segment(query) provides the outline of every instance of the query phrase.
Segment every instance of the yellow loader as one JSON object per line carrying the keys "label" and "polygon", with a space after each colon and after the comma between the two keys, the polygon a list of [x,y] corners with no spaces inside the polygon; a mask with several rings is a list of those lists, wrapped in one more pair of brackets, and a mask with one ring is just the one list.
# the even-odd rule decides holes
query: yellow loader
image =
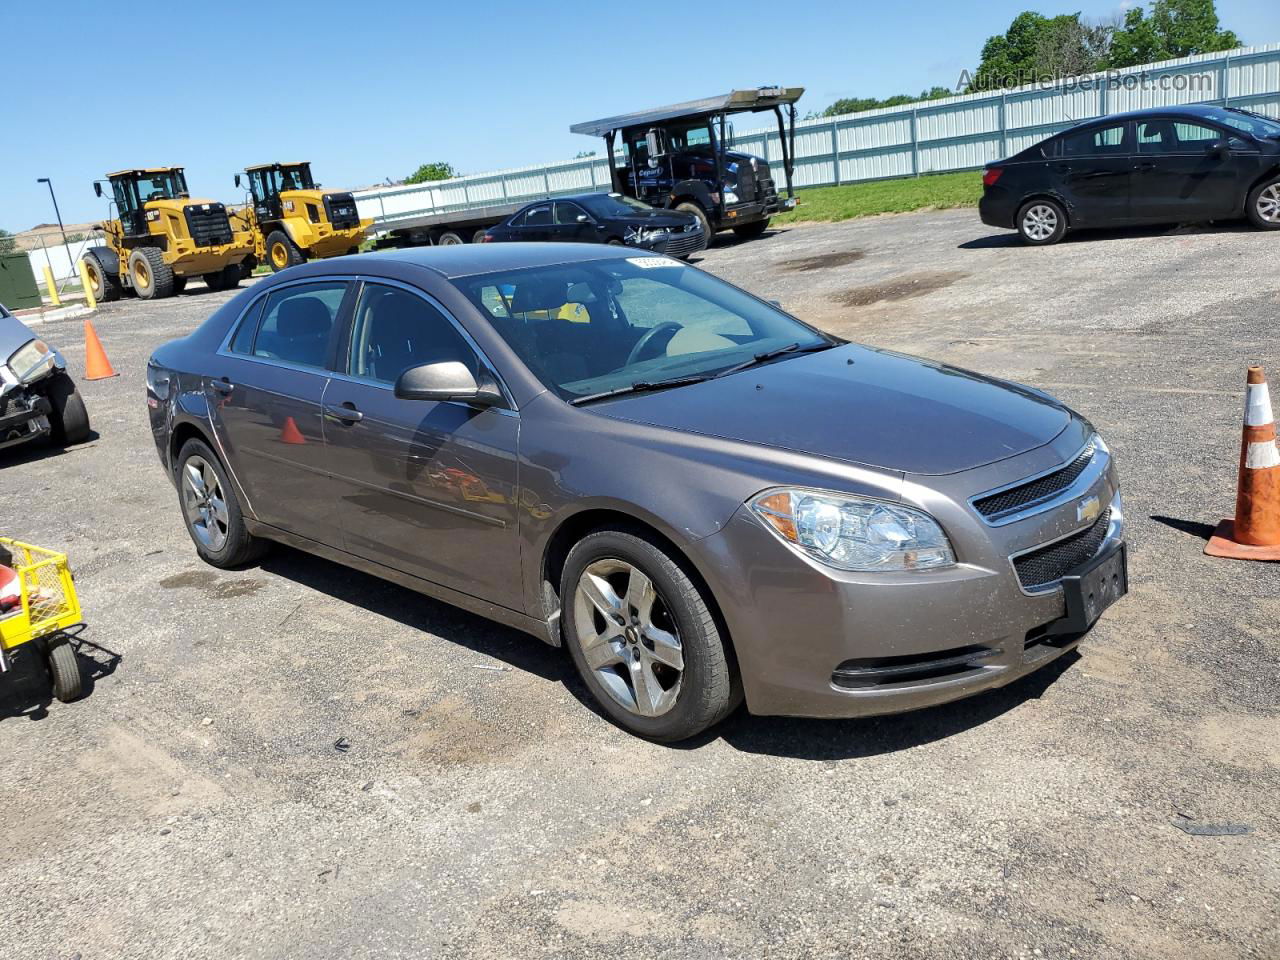
{"label": "yellow loader", "polygon": [[[309,163],[265,163],[245,169],[250,197],[246,205],[232,214],[236,229],[250,231],[254,240],[253,260],[246,274],[259,263],[267,263],[275,273],[310,259],[322,259],[356,252],[372,224],[372,219],[360,219],[351,192],[329,192],[319,189],[313,180]],[[236,173],[235,186],[242,187],[242,176]]]}
{"label": "yellow loader", "polygon": [[[145,300],[180,294],[189,278],[200,277],[215,291],[239,285],[242,262],[253,253],[252,236],[246,231],[234,229],[223,203],[190,197],[182,166],[123,170],[107,175],[116,217],[100,224],[107,244],[87,249],[83,260],[94,295],[100,301],[116,300],[129,289]],[[94,181],[94,191],[101,198],[104,194],[102,181]]]}

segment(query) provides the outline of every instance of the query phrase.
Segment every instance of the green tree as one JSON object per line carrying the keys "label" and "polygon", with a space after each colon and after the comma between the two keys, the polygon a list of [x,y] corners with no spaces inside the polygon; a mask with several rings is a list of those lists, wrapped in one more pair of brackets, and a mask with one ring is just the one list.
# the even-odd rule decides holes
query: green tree
{"label": "green tree", "polygon": [[1240,39],[1233,31],[1221,29],[1214,0],[1154,0],[1149,13],[1140,6],[1129,10],[1112,40],[1107,65],[1115,68],[1132,66],[1162,60],[1231,49],[1241,45]]}
{"label": "green tree", "polygon": [[809,116],[831,117],[874,109],[899,106],[922,101],[933,100],[954,95],[954,91],[945,87],[935,86],[921,92],[920,96],[911,96],[903,94],[891,96],[885,99],[869,98],[843,98],[834,102],[820,114]]}
{"label": "green tree", "polygon": [[590,150],[588,151],[580,151],[575,155],[574,159],[583,159],[596,156],[596,150]]}
{"label": "green tree", "polygon": [[0,228],[0,254],[16,252],[17,248],[17,243],[13,234],[6,230]]}
{"label": "green tree", "polygon": [[968,82],[967,91],[973,92],[1011,87],[1034,82],[1095,72],[1105,67],[1113,30],[1111,26],[1083,21],[1079,12],[1049,17],[1028,10],[1015,17],[1005,34],[990,37],[984,45],[978,68]]}
{"label": "green tree", "polygon": [[459,176],[452,165],[446,162],[423,163],[416,171],[405,178],[404,184],[416,184],[431,181],[446,180]]}

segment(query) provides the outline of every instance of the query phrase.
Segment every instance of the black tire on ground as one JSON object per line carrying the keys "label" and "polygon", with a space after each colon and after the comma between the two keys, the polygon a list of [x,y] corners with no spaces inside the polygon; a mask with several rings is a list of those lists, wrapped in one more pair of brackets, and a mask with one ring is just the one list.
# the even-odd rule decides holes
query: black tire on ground
{"label": "black tire on ground", "polygon": [[[708,599],[681,565],[644,531],[609,530],[592,532],[574,546],[566,559],[560,590],[564,640],[579,673],[603,711],[618,725],[637,735],[662,743],[687,739],[725,719],[742,701],[741,686]],[[653,608],[663,607],[678,639],[684,665],[676,702],[659,716],[644,716],[631,710],[613,698],[586,661],[576,621],[576,588],[587,566],[602,560],[620,561],[640,570],[651,582],[658,596]],[[594,623],[587,627],[588,634],[595,631]]]}
{"label": "black tire on ground", "polygon": [[95,254],[89,253],[83,258],[89,275],[91,291],[98,302],[111,302],[119,300],[123,291],[123,286],[117,272],[108,272]]}
{"label": "black tire on ground", "polygon": [[1067,216],[1062,206],[1055,201],[1045,198],[1036,198],[1022,205],[1018,212],[1015,225],[1023,241],[1029,245],[1042,246],[1054,244],[1060,241],[1067,231]]}
{"label": "black tire on ground", "polygon": [[[193,439],[186,442],[179,453],[177,464],[178,496],[185,525],[200,557],[210,565],[220,568],[236,568],[250,562],[263,554],[268,546],[267,542],[253,536],[248,532],[238,500],[224,467],[214,452],[201,440]],[[202,543],[187,514],[184,499],[184,476],[188,463],[194,457],[198,457],[210,466],[215,474],[227,515],[225,542],[218,549],[212,549]]]}
{"label": "black tire on ground", "polygon": [[455,231],[445,231],[438,235],[435,243],[442,246],[449,245],[460,245],[465,243],[466,241],[460,233]]}
{"label": "black tire on ground", "polygon": [[174,276],[173,291],[174,295],[181,294],[185,289],[188,277],[183,276]]}
{"label": "black tire on ground", "polygon": [[621,239],[615,238],[611,238],[606,241],[606,245],[625,245]]}
{"label": "black tire on ground", "polygon": [[51,678],[54,696],[61,702],[71,702],[82,694],[83,684],[77,656],[67,636],[59,634],[48,639],[45,648],[45,662]]}
{"label": "black tire on ground", "polygon": [[471,241],[473,243],[481,243],[487,232],[487,228],[480,228],[473,233]]}
{"label": "black tire on ground", "polygon": [[357,255],[359,252],[359,245],[350,247],[346,252],[346,255],[350,256],[353,255]]}
{"label": "black tire on ground", "polygon": [[214,291],[218,291],[223,289],[223,274],[220,272],[214,272],[202,274],[202,278],[208,288]]}
{"label": "black tire on ground", "polygon": [[765,219],[744,224],[732,228],[735,235],[743,239],[753,239],[762,235],[767,229],[770,222],[769,217]]}
{"label": "black tire on ground", "polygon": [[293,242],[286,233],[280,230],[274,230],[268,236],[266,242],[266,259],[274,272],[279,272],[291,266],[306,262],[306,257]]}
{"label": "black tire on ground", "polygon": [[1246,204],[1246,210],[1249,221],[1256,228],[1267,230],[1280,230],[1280,177],[1273,176],[1265,179],[1249,192]]}
{"label": "black tire on ground", "polygon": [[90,435],[90,422],[84,402],[72,378],[64,372],[58,372],[52,377],[46,393],[52,408],[49,419],[51,427],[50,439],[55,444],[61,446],[78,444],[87,440]]}
{"label": "black tire on ground", "polygon": [[222,278],[222,289],[234,289],[238,287],[242,278],[241,268],[239,264],[228,264],[223,270],[221,274]]}
{"label": "black tire on ground", "polygon": [[252,275],[258,264],[255,256],[251,255],[244,259],[240,265],[240,269],[241,279],[246,279]]}
{"label": "black tire on ground", "polygon": [[146,299],[157,299],[171,296],[174,292],[174,275],[171,267],[164,262],[161,251],[153,247],[140,247],[133,250],[129,257],[128,264],[131,285],[139,298]]}
{"label": "black tire on ground", "polygon": [[673,208],[678,212],[692,214],[700,221],[705,237],[704,249],[711,246],[715,235],[705,212],[698,204],[691,202],[684,202]]}

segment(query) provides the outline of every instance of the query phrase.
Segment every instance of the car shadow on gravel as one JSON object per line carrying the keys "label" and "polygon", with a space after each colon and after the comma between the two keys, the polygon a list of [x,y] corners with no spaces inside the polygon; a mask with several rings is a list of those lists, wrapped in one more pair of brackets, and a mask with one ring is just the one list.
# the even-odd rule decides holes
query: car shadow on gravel
{"label": "car shadow on gravel", "polygon": [[[1248,223],[1231,221],[1170,226],[1166,225],[1152,225],[1105,229],[1093,229],[1070,232],[1062,239],[1061,244],[1091,243],[1152,237],[1257,232]],[[956,249],[971,250],[1024,247],[1031,249],[1029,245],[1023,243],[1018,233],[1010,231],[974,239],[958,244]]]}
{"label": "car shadow on gravel", "polygon": [[1006,686],[947,704],[902,714],[847,720],[825,720],[779,717],[755,717],[741,709],[723,725],[677,747],[693,748],[719,738],[741,752],[797,759],[831,761],[876,756],[917,747],[961,733],[996,718],[1027,701],[1040,698],[1056,680],[1082,658],[1074,649],[1038,670]]}
{"label": "car shadow on gravel", "polygon": [[[29,441],[0,450],[0,469],[24,465],[38,461],[75,453],[90,446],[100,439],[100,435],[95,431],[91,431],[89,437],[81,443],[66,447],[58,446],[46,440]],[[0,534],[8,535],[4,531],[0,529]]]}

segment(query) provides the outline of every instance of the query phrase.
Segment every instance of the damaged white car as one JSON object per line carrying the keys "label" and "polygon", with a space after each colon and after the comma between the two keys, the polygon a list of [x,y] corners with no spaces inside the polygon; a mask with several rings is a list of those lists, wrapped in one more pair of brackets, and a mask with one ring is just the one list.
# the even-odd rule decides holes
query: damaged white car
{"label": "damaged white car", "polygon": [[0,449],[46,437],[59,446],[84,442],[90,435],[89,418],[83,401],[61,355],[34,334],[32,330],[0,305]]}

